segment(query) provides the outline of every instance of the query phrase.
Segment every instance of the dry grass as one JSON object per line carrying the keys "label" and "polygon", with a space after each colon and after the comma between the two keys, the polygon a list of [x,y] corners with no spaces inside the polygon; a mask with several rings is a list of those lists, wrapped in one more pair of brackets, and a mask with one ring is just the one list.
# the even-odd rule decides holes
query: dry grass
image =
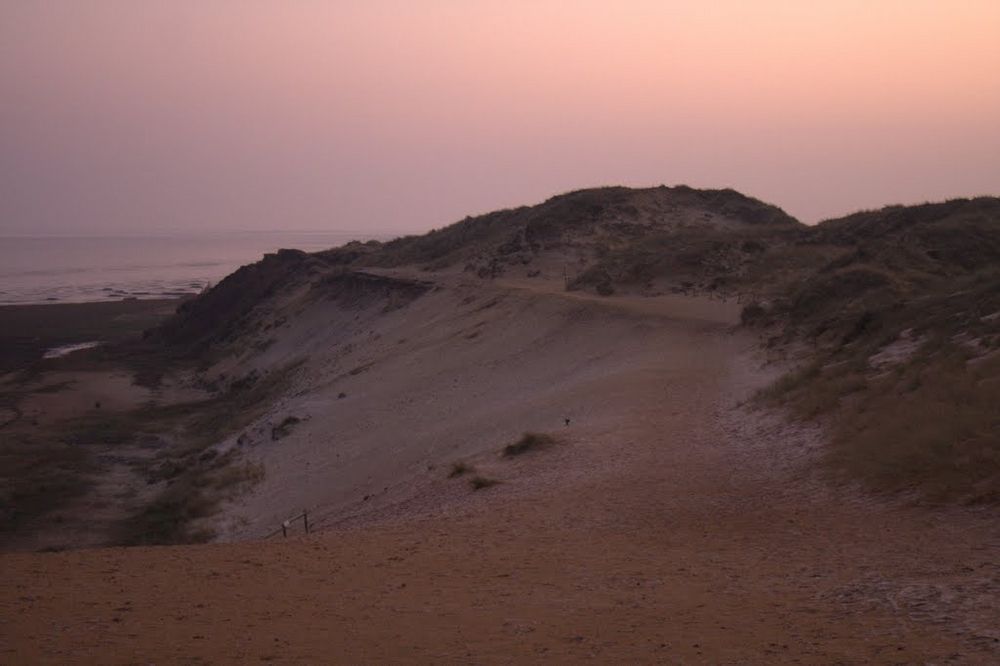
{"label": "dry grass", "polygon": [[933,353],[921,356],[876,381],[861,399],[851,402],[836,418],[828,462],[837,470],[864,481],[871,488],[890,491],[914,490],[926,501],[997,502],[1000,498],[1000,356],[995,353],[987,359],[971,363],[968,352],[950,345]]}
{"label": "dry grass", "polygon": [[192,522],[209,517],[217,511],[220,502],[244,492],[263,479],[265,474],[263,465],[237,461],[236,455],[232,453],[214,458],[209,461],[195,461],[192,467],[170,482],[160,495],[124,524],[119,539],[123,545],[198,543],[210,540],[215,534],[205,529],[192,529]]}
{"label": "dry grass", "polygon": [[[112,465],[126,465],[148,484],[164,486],[156,497],[126,520],[112,542],[127,544],[162,544],[201,541],[212,537],[207,532],[190,529],[192,522],[215,512],[221,502],[251,487],[263,477],[263,468],[242,460],[236,452],[220,453],[211,447],[259,417],[285,385],[294,367],[272,373],[245,390],[232,391],[207,400],[163,406],[146,406],[127,412],[95,411],[80,417],[37,428],[15,423],[0,440],[0,503],[3,507],[1,536],[25,529],[42,516],[70,506],[95,486],[95,479]],[[153,458],[136,453],[144,448],[143,440],[159,440],[162,444]],[[14,396],[0,396],[0,405],[13,404]]]}
{"label": "dry grass", "polygon": [[4,471],[0,480],[0,536],[17,532],[36,518],[68,504],[82,495],[93,485],[91,474],[97,469],[88,452],[65,442],[21,434],[5,436],[0,452],[0,467]]}
{"label": "dry grass", "polygon": [[[171,423],[180,430],[184,445],[173,449],[160,456],[147,472],[152,483],[166,477],[168,485],[153,502],[131,518],[124,527],[122,541],[127,544],[162,544],[205,541],[213,535],[202,530],[191,531],[190,525],[196,520],[212,515],[222,501],[247,490],[264,477],[262,466],[242,461],[233,450],[219,456],[210,447],[230,434],[242,429],[263,413],[272,398],[285,387],[290,375],[298,367],[294,365],[274,373],[245,390],[234,391],[208,401],[164,408]],[[298,422],[298,418],[290,417],[281,424],[287,428]]]}

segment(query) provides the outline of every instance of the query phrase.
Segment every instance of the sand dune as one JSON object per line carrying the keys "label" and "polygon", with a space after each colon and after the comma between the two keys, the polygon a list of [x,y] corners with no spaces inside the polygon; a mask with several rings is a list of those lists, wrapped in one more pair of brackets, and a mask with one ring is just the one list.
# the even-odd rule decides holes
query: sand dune
{"label": "sand dune", "polygon": [[[275,341],[253,361],[263,368],[304,352],[310,360],[290,391],[242,439],[246,455],[265,464],[266,478],[252,493],[227,506],[220,524],[226,539],[258,538],[306,506],[320,531],[307,537],[191,546],[3,555],[2,659],[10,663],[249,663],[508,663],[594,660],[611,663],[823,663],[992,662],[998,658],[997,527],[994,513],[958,509],[932,512],[873,499],[815,478],[811,462],[820,433],[737,405],[771,377],[749,333],[734,328],[736,304],[674,297],[636,299],[569,294],[553,281],[466,283],[442,273],[433,288],[404,308],[386,311],[385,303],[355,303],[348,319],[342,302],[319,303],[281,327]],[[508,460],[499,450],[526,431],[549,432],[559,439],[553,446]],[[462,460],[499,484],[474,492],[465,476],[447,478],[451,463]],[[278,439],[272,433],[289,415],[299,419]]]}
{"label": "sand dune", "polygon": [[[566,292],[554,282],[534,281],[491,285],[438,275],[434,291],[395,312],[385,313],[379,298],[350,313],[340,305],[321,304],[299,315],[257,363],[271,367],[307,348],[309,361],[286,394],[256,425],[238,436],[248,456],[263,463],[268,475],[257,488],[228,511],[228,538],[248,538],[272,532],[282,519],[307,506],[326,524],[370,513],[382,514],[389,505],[409,504],[416,495],[444,492],[451,485],[440,482],[452,463],[463,461],[509,485],[521,482],[497,456],[500,449],[526,431],[551,431],[571,440],[588,432],[621,432],[645,403],[662,403],[665,396],[664,376],[695,372],[688,348],[691,336],[727,337],[739,311],[735,303],[679,297],[605,299],[592,295]],[[274,441],[273,428],[289,417],[299,420],[280,441]],[[324,325],[316,320],[325,315],[338,324]]]}

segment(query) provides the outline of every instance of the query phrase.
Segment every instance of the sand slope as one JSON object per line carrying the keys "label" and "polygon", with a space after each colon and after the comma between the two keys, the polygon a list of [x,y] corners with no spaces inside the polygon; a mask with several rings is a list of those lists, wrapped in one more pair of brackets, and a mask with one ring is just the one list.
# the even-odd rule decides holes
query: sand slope
{"label": "sand slope", "polygon": [[[342,313],[315,309],[286,329],[259,362],[276,363],[296,350],[310,353],[310,368],[243,446],[268,469],[256,492],[229,507],[224,526],[230,539],[261,536],[282,517],[308,506],[322,530],[308,537],[194,546],[1,555],[0,660],[10,663],[510,663],[595,660],[606,663],[996,663],[998,652],[998,532],[995,512],[960,509],[934,512],[865,498],[817,479],[810,464],[819,434],[736,406],[767,378],[753,355],[754,341],[732,330],[733,304],[689,300],[576,297],[549,283],[523,282],[465,291],[461,283],[448,284],[395,311],[355,309],[355,318],[322,341],[307,334],[324,315],[343,323]],[[553,431],[561,444],[511,460],[498,457],[499,448],[525,430]],[[464,478],[447,479],[448,464],[461,458],[502,484],[474,493]],[[267,427],[289,414],[303,419],[286,438],[271,440]]]}

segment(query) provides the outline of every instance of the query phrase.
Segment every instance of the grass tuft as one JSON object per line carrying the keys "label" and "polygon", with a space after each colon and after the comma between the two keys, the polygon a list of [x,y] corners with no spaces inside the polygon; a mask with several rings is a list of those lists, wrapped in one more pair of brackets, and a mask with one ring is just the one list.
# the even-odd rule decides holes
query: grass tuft
{"label": "grass tuft", "polygon": [[477,475],[470,479],[470,484],[474,492],[477,491],[494,486],[500,483],[498,480],[492,479],[478,475]]}
{"label": "grass tuft", "polygon": [[510,457],[520,455],[535,450],[545,448],[555,443],[556,439],[552,436],[545,433],[525,432],[519,440],[504,447],[502,454],[503,457]]}

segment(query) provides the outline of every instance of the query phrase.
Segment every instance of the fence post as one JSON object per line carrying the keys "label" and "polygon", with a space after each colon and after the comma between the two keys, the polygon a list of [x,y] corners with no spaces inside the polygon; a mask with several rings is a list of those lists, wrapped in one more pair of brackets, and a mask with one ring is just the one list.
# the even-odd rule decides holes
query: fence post
{"label": "fence post", "polygon": [[289,525],[289,521],[285,520],[282,524],[282,531],[283,537],[287,538],[287,529]]}
{"label": "fence post", "polygon": [[306,509],[304,509],[303,512],[304,529],[306,534],[310,533],[309,532],[309,529],[308,514]]}

